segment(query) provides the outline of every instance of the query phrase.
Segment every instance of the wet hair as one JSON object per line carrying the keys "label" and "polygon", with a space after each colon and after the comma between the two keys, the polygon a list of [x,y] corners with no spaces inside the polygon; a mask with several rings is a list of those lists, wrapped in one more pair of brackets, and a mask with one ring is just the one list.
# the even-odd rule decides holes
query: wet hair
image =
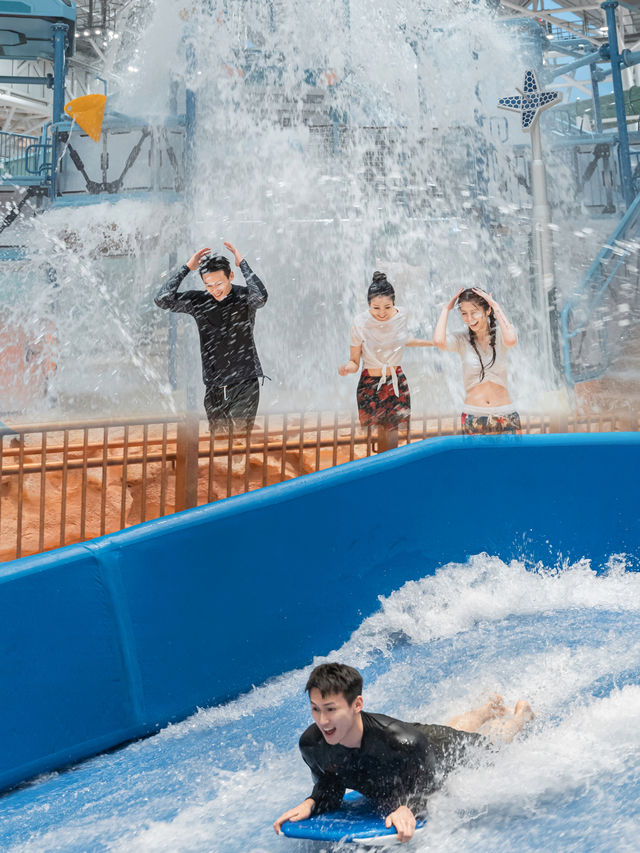
{"label": "wet hair", "polygon": [[219,255],[210,255],[204,257],[198,268],[199,273],[201,277],[208,273],[223,270],[228,279],[231,272],[230,262],[225,256]]}
{"label": "wet hair", "polygon": [[309,677],[305,689],[309,694],[314,687],[319,690],[323,698],[329,695],[342,694],[350,706],[362,692],[363,682],[361,674],[353,667],[343,664],[333,662],[333,663],[322,664],[314,668]]}
{"label": "wet hair", "polygon": [[[457,303],[459,308],[463,302],[470,302],[479,307],[486,312],[488,308],[490,312],[488,318],[490,338],[490,345],[492,349],[492,358],[490,362],[486,367],[491,368],[495,362],[496,356],[496,322],[494,312],[490,305],[483,297],[476,293],[471,289],[465,289],[458,298]],[[479,360],[481,369],[480,382],[484,381],[485,375],[485,366],[483,362],[477,346],[475,333],[469,328],[469,336],[470,342]]]}
{"label": "wet hair", "polygon": [[389,297],[395,305],[395,292],[393,287],[387,278],[386,273],[375,271],[372,278],[372,282],[368,289],[367,297],[369,305],[374,298],[381,296]]}

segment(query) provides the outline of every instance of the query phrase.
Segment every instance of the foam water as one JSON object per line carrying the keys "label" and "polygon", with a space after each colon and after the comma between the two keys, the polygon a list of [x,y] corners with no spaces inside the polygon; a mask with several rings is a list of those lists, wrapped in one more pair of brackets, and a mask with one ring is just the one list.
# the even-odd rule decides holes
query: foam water
{"label": "foam water", "polygon": [[[412,721],[442,722],[498,690],[510,704],[526,696],[538,715],[525,736],[500,750],[490,761],[456,770],[429,802],[429,829],[406,848],[418,851],[554,850],[569,851],[637,850],[640,825],[637,807],[640,788],[640,574],[630,570],[621,556],[613,557],[604,573],[595,573],[586,560],[559,568],[528,568],[520,562],[506,563],[482,554],[464,564],[450,565],[421,581],[408,583],[385,599],[340,650],[318,649],[318,654],[359,666],[365,678],[365,707]],[[321,848],[276,837],[270,825],[279,814],[309,795],[311,778],[297,751],[297,736],[311,721],[304,693],[307,669],[286,673],[226,705],[203,711],[150,737],[61,773],[53,773],[3,798],[0,848],[11,853],[102,851],[158,853],[196,853],[203,851],[317,851]]]}

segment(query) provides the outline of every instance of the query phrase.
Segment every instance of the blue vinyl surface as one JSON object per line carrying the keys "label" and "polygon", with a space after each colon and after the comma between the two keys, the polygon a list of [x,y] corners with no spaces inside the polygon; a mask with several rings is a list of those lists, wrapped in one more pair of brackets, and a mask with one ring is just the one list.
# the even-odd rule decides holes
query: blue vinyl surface
{"label": "blue vinyl surface", "polygon": [[[640,436],[634,433],[580,435],[450,438],[432,440],[145,524],[99,539],[1,565],[0,667],[7,690],[0,705],[0,788],[7,788],[43,772],[56,769],[186,717],[200,707],[220,704],[279,674],[309,663],[318,649],[337,648],[379,605],[379,599],[409,581],[416,581],[450,561],[464,562],[470,555],[486,552],[503,560],[557,566],[587,556],[598,570],[613,553],[639,554]],[[472,484],[484,484],[481,499]]]}

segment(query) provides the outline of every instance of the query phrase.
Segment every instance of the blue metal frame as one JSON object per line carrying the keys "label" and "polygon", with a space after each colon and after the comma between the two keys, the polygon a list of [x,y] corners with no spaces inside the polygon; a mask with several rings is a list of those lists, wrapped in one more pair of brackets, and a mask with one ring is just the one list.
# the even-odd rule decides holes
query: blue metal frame
{"label": "blue metal frame", "polygon": [[48,74],[44,77],[35,77],[11,75],[4,75],[0,76],[0,84],[29,84],[46,86],[48,88],[53,88],[53,74]]}
{"label": "blue metal frame", "polygon": [[72,55],[75,49],[76,5],[70,0],[21,0],[17,2],[6,0],[0,4],[0,18],[4,33],[11,33],[16,37],[15,41],[0,41],[4,58],[24,60],[43,58],[54,59],[54,47],[52,41],[52,26],[62,22],[68,27],[69,33],[68,53]]}
{"label": "blue metal frame", "polygon": [[[574,62],[561,65],[547,72],[544,79],[551,80],[558,76],[566,74],[585,66],[590,66],[596,124],[598,132],[602,131],[598,83],[611,74],[614,91],[617,122],[618,154],[623,196],[628,209],[635,196],[630,157],[629,141],[621,73],[622,66],[630,67],[640,62],[640,51],[632,52],[628,50],[619,51],[615,11],[619,4],[618,0],[606,0],[600,5],[606,15],[608,30],[608,43],[596,50],[586,54],[578,52],[578,48],[591,48],[591,44],[583,39],[572,39],[556,41],[547,46],[576,57]],[[610,63],[610,70],[597,69],[597,63]]]}
{"label": "blue metal frame", "polygon": [[635,193],[634,193],[629,150],[629,142],[621,72],[622,57],[619,52],[615,14],[615,10],[618,5],[618,0],[607,0],[602,5],[606,15],[608,29],[609,49],[616,108],[618,136],[619,140],[619,156],[622,181],[622,186],[625,202],[628,208],[632,203]]}
{"label": "blue metal frame", "polygon": [[[592,264],[579,287],[563,307],[561,314],[561,327],[564,369],[567,382],[572,385],[582,381],[587,381],[602,375],[611,362],[605,326],[599,330],[605,356],[603,363],[597,368],[577,374],[572,370],[570,346],[571,340],[586,329],[589,321],[615,277],[617,271],[627,258],[629,251],[619,255],[613,248],[618,241],[629,239],[631,231],[636,227],[640,232],[640,196],[639,194],[632,203],[622,220]],[[569,321],[571,312],[580,297],[590,290],[594,289],[588,312],[582,324],[572,331],[569,330]],[[610,258],[615,254],[618,258],[617,263],[604,281],[602,281],[601,264]]]}
{"label": "blue metal frame", "polygon": [[[52,122],[48,122],[42,138],[33,142],[25,151],[24,174],[8,176],[2,183],[9,183],[19,186],[48,186],[51,199],[56,196],[56,173],[57,151],[56,125],[64,116],[65,89],[67,58],[73,51],[76,16],[75,5],[65,0],[30,0],[30,2],[17,4],[5,3],[0,9],[0,22],[15,29],[20,38],[20,51],[15,53],[8,46],[4,55],[25,59],[46,56],[53,59],[54,72],[43,77],[0,76],[0,82],[23,84],[33,83],[53,89]],[[51,128],[51,141],[47,142],[47,134]],[[45,47],[49,37],[51,39],[49,48]],[[35,166],[32,160],[35,155]]]}

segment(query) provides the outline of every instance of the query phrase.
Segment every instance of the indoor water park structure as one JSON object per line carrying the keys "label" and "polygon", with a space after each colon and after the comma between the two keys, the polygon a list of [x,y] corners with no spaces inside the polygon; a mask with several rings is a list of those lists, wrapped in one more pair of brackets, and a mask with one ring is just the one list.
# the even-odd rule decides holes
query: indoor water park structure
{"label": "indoor water park structure", "polygon": [[[346,0],[6,0],[0,3],[0,570],[3,670],[0,849],[10,851],[320,851],[320,844],[276,837],[272,821],[311,791],[311,777],[298,752],[298,737],[311,722],[304,686],[313,664],[339,659],[362,670],[365,707],[404,720],[440,723],[498,693],[511,705],[526,696],[536,716],[522,737],[482,760],[457,767],[428,799],[426,828],[406,849],[603,851],[637,849],[640,748],[634,723],[640,711],[639,495],[640,427],[640,9],[632,2],[579,3],[575,0],[404,0],[382,4]],[[356,377],[337,374],[349,354],[351,318],[364,311],[373,270],[385,271],[418,339],[432,339],[443,306],[464,286],[495,296],[517,332],[508,381],[523,429],[516,435],[465,435],[459,360],[435,347],[407,348],[401,362],[411,390],[411,415],[399,428],[397,448],[385,452],[380,433],[357,418]],[[158,290],[203,246],[235,258],[224,244],[235,246],[269,291],[254,322],[263,373],[257,417],[249,432],[208,428],[198,337],[192,318],[157,307]],[[184,286],[202,289],[193,271]],[[450,328],[464,329],[456,308]]]}

